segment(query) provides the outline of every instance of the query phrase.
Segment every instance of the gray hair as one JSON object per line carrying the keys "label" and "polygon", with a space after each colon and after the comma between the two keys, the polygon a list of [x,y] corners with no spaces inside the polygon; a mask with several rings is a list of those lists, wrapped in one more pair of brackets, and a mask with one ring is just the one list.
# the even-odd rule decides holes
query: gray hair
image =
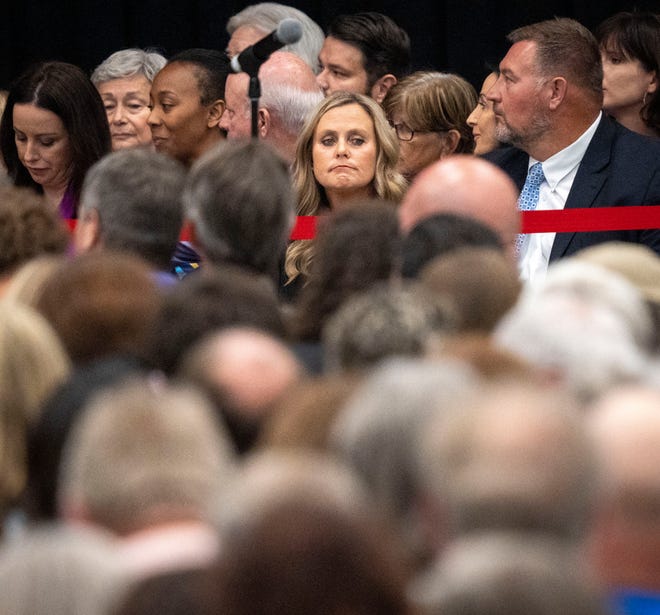
{"label": "gray hair", "polygon": [[449,403],[454,403],[475,387],[479,377],[466,364],[451,360],[423,360],[398,357],[386,361],[372,372],[344,406],[335,421],[330,438],[331,448],[364,481],[377,505],[398,524],[399,530],[412,554],[422,557],[428,548],[415,509],[421,490],[418,465],[417,442],[429,422]]}
{"label": "gray hair", "polygon": [[587,438],[580,409],[574,398],[560,389],[542,388],[533,383],[504,379],[475,388],[472,397],[448,404],[427,427],[416,448],[420,453],[420,475],[432,503],[443,516],[450,537],[481,531],[497,530],[542,532],[564,539],[580,538],[587,526],[593,508],[598,474],[594,455]]}
{"label": "gray hair", "polygon": [[409,595],[415,607],[427,615],[474,615],[484,613],[491,615],[537,615],[560,612],[564,615],[606,615],[609,611],[600,590],[581,563],[576,549],[565,543],[542,536],[521,535],[512,533],[487,533],[462,538],[449,546],[432,570],[412,584]]}
{"label": "gray hair", "polygon": [[292,18],[301,22],[303,31],[301,39],[296,43],[286,46],[282,49],[289,51],[301,57],[312,69],[316,74],[318,70],[318,56],[325,38],[324,32],[316,22],[303,12],[293,7],[273,2],[265,2],[251,5],[232,16],[228,21],[226,27],[227,32],[231,36],[237,28],[247,26],[263,31],[264,35],[276,29],[280,21],[287,18]]}
{"label": "gray hair", "polygon": [[517,354],[534,366],[555,376],[560,376],[565,384],[585,403],[591,400],[613,385],[633,381],[642,376],[647,365],[652,329],[648,308],[640,294],[627,280],[598,266],[570,259],[566,259],[549,267],[547,277],[540,286],[528,289],[513,308],[497,326],[494,332],[494,339],[497,345]]}
{"label": "gray hair", "polygon": [[233,450],[228,436],[217,419],[210,402],[193,389],[171,386],[154,379],[136,378],[104,391],[91,399],[67,441],[61,464],[59,499],[61,507],[83,505],[95,523],[117,533],[123,534],[139,530],[157,514],[160,522],[168,522],[189,518],[210,519],[223,483],[233,472]]}
{"label": "gray hair", "polygon": [[131,580],[122,569],[115,545],[107,535],[91,528],[71,527],[52,525],[29,530],[22,538],[5,545],[0,556],[0,585],[2,589],[2,612],[14,615],[100,615],[114,611],[118,596],[122,595]]}
{"label": "gray hair", "polygon": [[323,327],[322,335],[325,363],[328,371],[344,371],[370,368],[387,358],[396,356],[421,357],[427,353],[431,344],[454,330],[455,316],[452,305],[431,296],[415,283],[397,287],[386,284],[377,284],[365,291],[352,295],[336,310]]}
{"label": "gray hair", "polygon": [[324,98],[322,92],[306,91],[294,86],[282,83],[270,83],[263,90],[264,92],[261,99],[261,106],[266,108],[275,113],[289,134],[299,135],[304,124],[315,108]]}
{"label": "gray hair", "polygon": [[294,220],[294,196],[287,165],[270,147],[261,141],[246,141],[224,142],[203,156],[194,166],[189,175],[183,195],[186,216],[195,224],[195,231],[201,247],[211,263],[228,262],[249,267],[261,273],[276,274],[278,261],[285,249],[287,239]]}
{"label": "gray hair", "polygon": [[105,247],[134,252],[161,268],[166,268],[177,244],[183,220],[181,198],[185,177],[185,170],[178,162],[164,155],[143,148],[128,148],[111,153],[95,164],[88,173],[83,184],[78,218],[82,219],[93,209],[98,213],[101,238]]}
{"label": "gray hair", "polygon": [[114,79],[128,78],[138,75],[142,75],[151,83],[156,74],[163,68],[167,61],[165,57],[155,51],[132,48],[118,51],[112,54],[93,70],[91,80],[95,86]]}

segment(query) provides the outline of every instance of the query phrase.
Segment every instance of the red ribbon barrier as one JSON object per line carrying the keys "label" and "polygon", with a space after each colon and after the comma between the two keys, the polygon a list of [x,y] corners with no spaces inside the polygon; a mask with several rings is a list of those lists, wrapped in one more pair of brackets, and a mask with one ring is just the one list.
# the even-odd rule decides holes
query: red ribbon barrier
{"label": "red ribbon barrier", "polygon": [[[613,231],[621,230],[660,229],[660,205],[654,206],[635,206],[605,207],[544,211],[527,211],[521,212],[522,233],[563,232]],[[311,239],[315,237],[317,216],[298,216],[290,236],[290,240],[300,240]],[[181,240],[190,240],[189,229],[185,226],[181,234]],[[66,220],[70,230],[75,228],[76,220]]]}
{"label": "red ribbon barrier", "polygon": [[622,230],[660,229],[660,206],[621,206],[619,207],[601,207],[544,211],[522,211],[522,233],[559,232],[613,231]]}
{"label": "red ribbon barrier", "polygon": [[290,240],[295,240],[314,239],[316,232],[316,228],[317,216],[297,216],[295,224],[290,236]]}

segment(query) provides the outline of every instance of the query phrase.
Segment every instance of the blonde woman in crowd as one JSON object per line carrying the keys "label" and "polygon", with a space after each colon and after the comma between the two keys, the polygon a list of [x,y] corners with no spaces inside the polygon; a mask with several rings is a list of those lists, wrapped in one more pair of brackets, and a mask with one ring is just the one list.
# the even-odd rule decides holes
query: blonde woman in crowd
{"label": "blonde woman in crowd", "polygon": [[[335,212],[342,209],[351,201],[376,197],[393,202],[401,201],[405,188],[405,180],[396,169],[399,149],[395,134],[391,129],[381,108],[372,98],[359,94],[338,92],[323,100],[305,125],[299,139],[293,168],[294,184],[298,194],[297,215],[306,216]],[[301,275],[308,276],[313,250],[313,243],[308,241],[295,241],[288,247],[285,268],[289,283]]]}

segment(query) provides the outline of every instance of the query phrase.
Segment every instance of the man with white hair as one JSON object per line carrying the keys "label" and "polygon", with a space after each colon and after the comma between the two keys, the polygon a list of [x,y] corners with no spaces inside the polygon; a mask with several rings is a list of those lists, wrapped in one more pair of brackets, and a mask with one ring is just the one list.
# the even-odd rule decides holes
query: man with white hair
{"label": "man with white hair", "polygon": [[[309,113],[324,98],[311,69],[299,56],[287,51],[279,51],[272,54],[270,58],[260,67],[259,74],[261,89],[257,115],[257,137],[270,143],[290,165],[294,160],[296,140]],[[226,109],[221,120],[220,127],[227,131],[227,139],[248,139],[252,136],[251,127],[252,112],[251,101],[248,97],[249,78],[246,73],[229,74],[226,84],[225,93]]]}
{"label": "man with white hair", "polygon": [[262,2],[248,6],[231,17],[227,22],[226,29],[230,37],[227,47],[227,54],[231,57],[237,55],[247,47],[257,42],[278,28],[279,22],[284,19],[295,19],[302,24],[302,36],[298,42],[286,46],[285,49],[300,57],[310,68],[314,73],[318,72],[318,56],[324,41],[324,34],[319,25],[303,12],[293,7],[273,2]]}

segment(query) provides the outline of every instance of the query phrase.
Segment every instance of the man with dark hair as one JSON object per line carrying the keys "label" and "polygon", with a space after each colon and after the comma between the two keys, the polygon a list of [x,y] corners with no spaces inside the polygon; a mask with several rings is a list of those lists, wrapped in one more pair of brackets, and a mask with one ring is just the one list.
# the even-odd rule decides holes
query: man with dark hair
{"label": "man with dark hair", "polygon": [[319,54],[320,72],[316,79],[326,96],[337,91],[347,91],[369,95],[380,103],[393,85],[410,71],[411,56],[409,35],[391,19],[385,15],[374,12],[365,12],[355,14],[338,16],[330,25],[322,48]]}
{"label": "man with dark hair", "polygon": [[[518,28],[507,36],[512,45],[500,65],[500,76],[486,96],[495,106],[497,139],[515,146],[496,150],[487,156],[507,171],[522,190],[518,206],[522,209],[539,209],[548,210],[616,206],[655,205],[660,203],[660,143],[628,131],[602,114],[602,69],[598,45],[592,34],[576,21],[563,17]],[[549,262],[574,253],[590,245],[615,240],[646,244],[660,253],[660,229],[623,231],[546,233],[522,236],[517,244],[522,278],[533,281],[543,277]]]}

